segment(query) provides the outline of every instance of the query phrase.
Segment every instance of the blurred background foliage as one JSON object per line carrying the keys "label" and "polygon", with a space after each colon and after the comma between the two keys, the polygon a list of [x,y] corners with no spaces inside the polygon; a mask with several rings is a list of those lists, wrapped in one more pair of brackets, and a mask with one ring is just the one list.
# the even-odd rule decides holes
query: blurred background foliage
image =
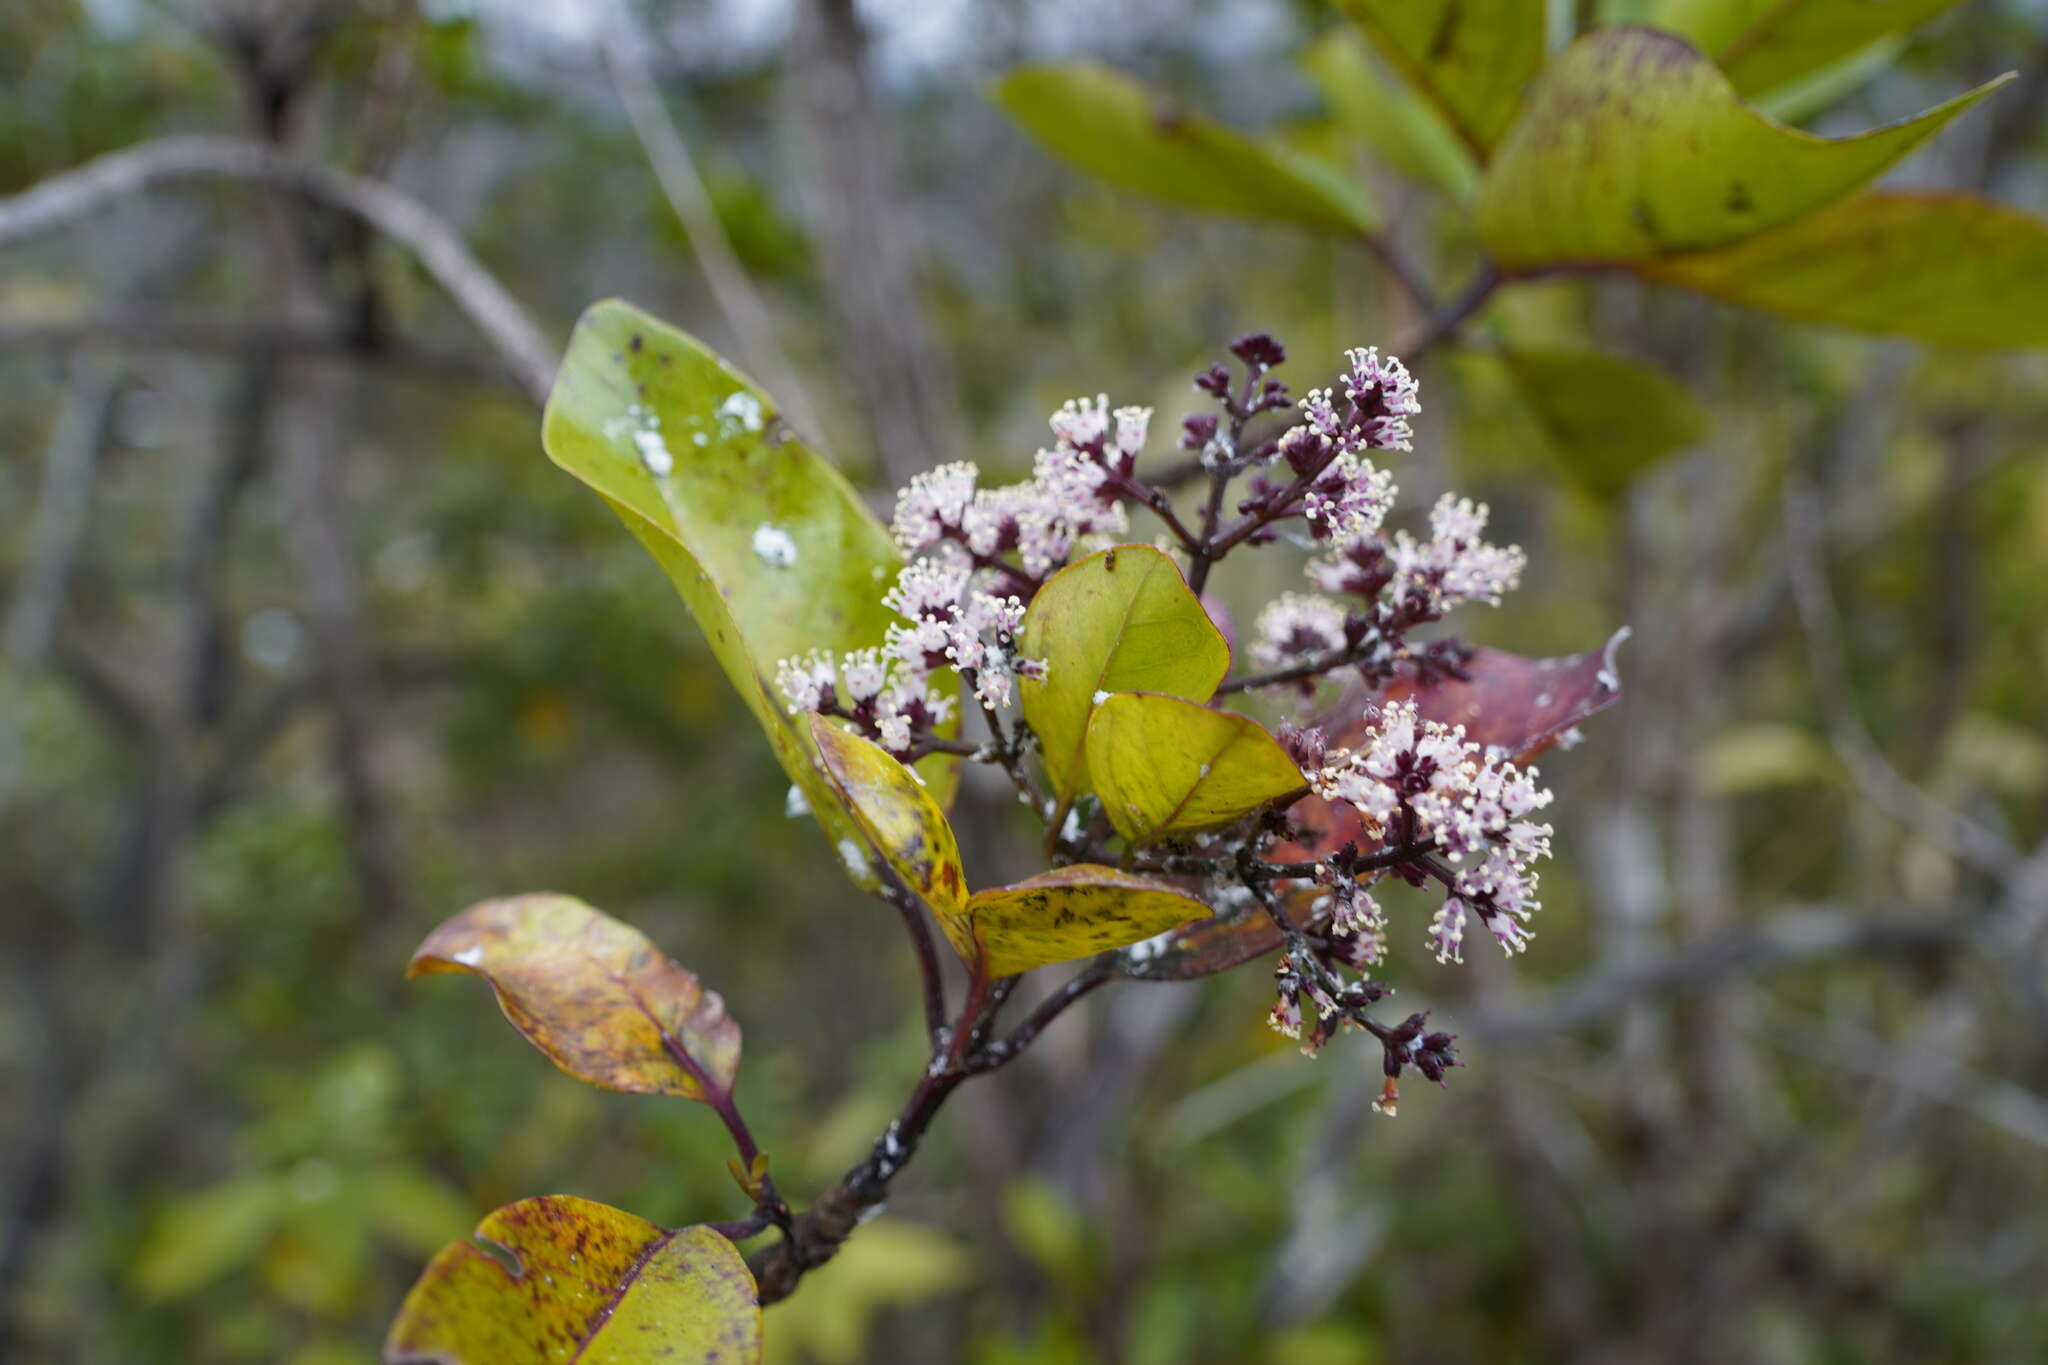
{"label": "blurred background foliage", "polygon": [[[1488,322],[1530,347],[1513,366],[1473,347],[1434,355],[1404,505],[1450,487],[1486,497],[1533,569],[1475,638],[1535,655],[1587,649],[1627,620],[1629,699],[1543,766],[1558,786],[1559,855],[1529,957],[1442,971],[1423,960],[1420,906],[1395,904],[1398,996],[1460,1032],[1471,1067],[1380,1120],[1372,1057],[1342,1045],[1310,1064],[1265,1028],[1264,973],[1104,993],[1013,1069],[962,1093],[892,1209],[768,1320],[773,1362],[840,1362],[2007,1361],[2048,1358],[2048,1059],[2039,874],[1984,865],[1931,814],[1874,791],[1858,728],[1924,796],[2027,852],[2048,835],[2048,388],[2040,355],[1945,351],[1792,326],[1619,280],[1523,287]],[[397,983],[425,929],[472,899],[546,886],[604,905],[720,986],[748,1033],[741,1095],[786,1187],[801,1197],[860,1157],[923,1060],[909,962],[889,913],[852,895],[667,584],[601,505],[541,458],[535,409],[411,258],[244,184],[184,184],[118,200],[69,229],[0,247],[0,906],[0,1359],[363,1363],[420,1263],[492,1207],[540,1190],[601,1198],[669,1224],[737,1216],[716,1121],[694,1106],[597,1093],[545,1067],[464,982]],[[150,137],[224,131],[389,180],[445,217],[557,342],[589,299],[623,294],[749,361],[625,118],[602,49],[625,40],[645,59],[828,449],[870,487],[947,457],[1025,468],[1049,410],[1078,391],[1192,411],[1187,379],[1239,331],[1268,328],[1289,343],[1297,388],[1322,381],[1346,344],[1394,344],[1418,322],[1362,244],[1161,207],[1070,173],[1001,116],[989,82],[1025,60],[1097,58],[1237,127],[1273,130],[1360,175],[1410,258],[1454,282],[1473,247],[1456,164],[1373,130],[1414,116],[1383,75],[1353,109],[1324,103],[1311,77],[1350,39],[1319,3],[913,3],[824,0],[477,1],[15,0],[0,11],[0,195]],[[2048,12],[2035,0],[1971,0],[1777,108],[1821,132],[1873,127],[2016,66],[2022,77],[1891,179],[2047,208]],[[1786,490],[1819,489],[1817,550],[1842,613],[1843,666],[1812,650],[1787,586]],[[1597,374],[1544,368],[1547,353],[1592,345],[1669,371],[1687,412],[1616,422]],[[963,830],[977,883],[1017,874],[990,818]],[[2034,915],[1991,943],[1942,928],[2016,906]],[[1813,925],[1899,925],[1835,949]],[[1557,25],[1639,9],[1579,0]]]}

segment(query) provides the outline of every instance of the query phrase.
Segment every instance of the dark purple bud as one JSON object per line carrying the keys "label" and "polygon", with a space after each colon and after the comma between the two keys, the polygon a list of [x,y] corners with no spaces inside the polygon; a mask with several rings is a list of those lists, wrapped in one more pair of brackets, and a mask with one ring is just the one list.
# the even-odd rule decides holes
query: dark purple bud
{"label": "dark purple bud", "polygon": [[1214,364],[1195,378],[1194,383],[1196,388],[1219,399],[1225,399],[1230,392],[1231,380],[1228,371],[1220,364]]}
{"label": "dark purple bud", "polygon": [[1220,421],[1215,414],[1194,414],[1184,418],[1182,424],[1183,432],[1179,444],[1182,449],[1198,453],[1214,438]]}
{"label": "dark purple bud", "polygon": [[1246,364],[1256,370],[1268,370],[1284,363],[1286,357],[1283,346],[1268,333],[1255,332],[1240,337],[1229,346],[1231,353]]}

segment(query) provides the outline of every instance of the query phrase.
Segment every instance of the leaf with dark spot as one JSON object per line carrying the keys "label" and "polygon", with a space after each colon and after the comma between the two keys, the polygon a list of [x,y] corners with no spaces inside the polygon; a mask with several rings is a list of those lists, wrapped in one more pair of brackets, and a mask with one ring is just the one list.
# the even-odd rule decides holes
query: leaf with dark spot
{"label": "leaf with dark spot", "polygon": [[965,962],[981,956],[990,975],[1004,976],[1137,943],[1190,920],[1209,916],[1209,908],[1170,885],[1103,866],[1080,864],[1044,873],[1019,883],[974,893],[961,915],[941,917],[940,925]]}
{"label": "leaf with dark spot", "polygon": [[1854,136],[1824,139],[1776,122],[1742,99],[1709,58],[1680,37],[1646,28],[1616,26],[1587,33],[1545,68],[1487,170],[1477,206],[1478,233],[1493,258],[1511,272],[1565,264],[1630,263],[1721,246],[1819,210],[1853,192],[1899,161],[2008,79],[2000,78],[1905,121]]}
{"label": "leaf with dark spot", "polygon": [[500,1208],[480,1223],[473,1241],[453,1242],[435,1257],[409,1292],[385,1340],[383,1358],[387,1365],[569,1365],[600,1361],[620,1365],[753,1365],[762,1358],[761,1314],[755,1282],[734,1244],[710,1228],[695,1226],[672,1232],[616,1208],[570,1196],[540,1196]]}

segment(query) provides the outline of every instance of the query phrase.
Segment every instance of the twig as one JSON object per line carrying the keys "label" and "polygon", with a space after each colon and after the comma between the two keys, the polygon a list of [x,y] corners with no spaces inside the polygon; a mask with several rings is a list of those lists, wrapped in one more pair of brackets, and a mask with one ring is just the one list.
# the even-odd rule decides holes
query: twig
{"label": "twig", "polygon": [[1439,344],[1456,334],[1502,284],[1503,278],[1491,262],[1485,262],[1464,290],[1446,305],[1428,318],[1416,336],[1395,349],[1409,365],[1415,364]]}
{"label": "twig", "polygon": [[776,397],[786,418],[808,439],[815,442],[823,437],[815,410],[775,336],[773,320],[723,229],[687,146],[667,112],[644,56],[649,42],[624,0],[609,0],[609,24],[600,44],[604,64],[630,123],[667,202],[677,218],[719,310],[732,330],[750,369]]}
{"label": "twig", "polygon": [[267,184],[319,201],[350,214],[409,249],[500,354],[534,403],[546,400],[559,355],[521,305],[481,263],[451,226],[419,201],[381,182],[305,161],[255,141],[214,135],[180,135],[145,142],[101,157],[0,201],[0,246],[88,215],[100,206],[166,182],[195,179],[220,179]]}
{"label": "twig", "polygon": [[945,991],[935,944],[923,909],[915,896],[890,872],[886,872],[883,896],[898,911],[912,944],[919,969],[928,1040],[935,1046],[946,1023]]}

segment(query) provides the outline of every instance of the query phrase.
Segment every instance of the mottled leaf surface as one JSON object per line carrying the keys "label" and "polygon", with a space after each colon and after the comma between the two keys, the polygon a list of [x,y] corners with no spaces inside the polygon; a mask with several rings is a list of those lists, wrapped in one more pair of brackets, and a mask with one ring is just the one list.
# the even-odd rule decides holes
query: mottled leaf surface
{"label": "mottled leaf surface", "polygon": [[1038,592],[1027,612],[1019,643],[1022,656],[1048,660],[1047,677],[1019,682],[1020,705],[1041,744],[1044,762],[1057,798],[1068,801],[1087,779],[1084,744],[1087,726],[1100,697],[1123,691],[1155,691],[1200,702],[1208,700],[1229,669],[1230,648],[1170,558],[1152,547],[1129,545],[1098,552],[1055,574]]}
{"label": "mottled leaf surface", "polygon": [[[622,302],[594,304],[579,321],[543,420],[543,441],[552,460],[602,495],[666,572],[707,636],[723,669],[764,728],[775,754],[835,842],[857,836],[852,822],[813,761],[806,730],[789,715],[772,679],[778,660],[820,648],[838,652],[880,644],[894,615],[879,600],[902,565],[889,534],[835,469],[797,440],[765,393],[689,336]],[[957,759],[932,754],[920,767],[943,806],[957,777]]]}
{"label": "mottled leaf surface", "polygon": [[1658,262],[1642,271],[1651,278],[1787,319],[1965,347],[2048,347],[2048,220],[1976,196],[1959,193],[1907,194],[1872,192],[1729,248]]}
{"label": "mottled leaf surface", "polygon": [[1829,140],[1778,124],[1745,102],[1706,56],[1679,37],[1643,28],[1600,29],[1579,39],[1547,68],[1490,166],[1477,204],[1478,233],[1495,260],[1511,270],[1562,264],[1635,262],[1731,243],[1825,206],[1875,178],[2004,81],[2000,78],[1909,120],[1857,136]]}
{"label": "mottled leaf surface", "polygon": [[561,1069],[591,1084],[613,1090],[715,1100],[730,1092],[740,1062],[741,1032],[718,994],[704,989],[696,976],[670,959],[638,931],[567,895],[535,894],[478,903],[445,922],[427,937],[408,964],[407,977],[464,971],[486,979],[509,1021]]}
{"label": "mottled leaf surface", "polygon": [[965,879],[955,836],[945,817],[912,770],[877,745],[847,731],[823,716],[812,716],[809,724],[825,770],[852,812],[868,844],[892,868],[900,879],[938,913],[958,913],[965,899]]}
{"label": "mottled leaf surface", "polygon": [[499,1248],[513,1266],[469,1240],[452,1243],[434,1258],[405,1299],[385,1341],[386,1365],[598,1365],[752,1365],[762,1357],[761,1314],[754,1279],[731,1241],[701,1225],[671,1232],[616,1208],[570,1196],[541,1196],[500,1208],[478,1225],[476,1237]]}
{"label": "mottled leaf surface", "polygon": [[1437,108],[1450,128],[1474,155],[1483,160],[1512,122],[1524,89],[1542,64],[1544,44],[1544,6],[1531,0],[1340,0],[1340,8],[1403,79]]}
{"label": "mottled leaf surface", "polygon": [[1099,865],[1081,864],[1044,873],[1013,885],[976,892],[968,901],[963,915],[940,917],[940,925],[965,962],[981,955],[991,976],[1008,975],[1137,943],[1210,912],[1206,906],[1166,884]]}
{"label": "mottled leaf surface", "polygon": [[1028,65],[1014,70],[998,83],[993,96],[1010,117],[1055,155],[1103,180],[1166,202],[1207,212],[1275,220],[1331,233],[1355,235],[1375,230],[1378,216],[1363,184],[1321,161],[1274,142],[1257,139],[1176,107],[1120,73],[1091,62],[1062,65]]}
{"label": "mottled leaf surface", "polygon": [[1610,498],[1622,493],[1634,478],[1665,455],[1701,440],[1708,428],[1705,414],[1685,386],[1656,368],[1623,356],[1577,348],[1510,346],[1496,354],[1518,396],[1533,414],[1559,465],[1574,483],[1595,497]]}
{"label": "mottled leaf surface", "polygon": [[1749,96],[1772,91],[1848,57],[1888,37],[1909,32],[1955,6],[1958,0],[1665,0],[1653,13],[1657,25],[1686,36],[1715,60],[1737,90]]}
{"label": "mottled leaf surface", "polygon": [[1303,774],[1270,733],[1251,718],[1155,693],[1117,693],[1097,707],[1088,729],[1086,751],[1092,785],[1113,825],[1125,839],[1138,846],[1163,838],[1222,828],[1306,783]]}

